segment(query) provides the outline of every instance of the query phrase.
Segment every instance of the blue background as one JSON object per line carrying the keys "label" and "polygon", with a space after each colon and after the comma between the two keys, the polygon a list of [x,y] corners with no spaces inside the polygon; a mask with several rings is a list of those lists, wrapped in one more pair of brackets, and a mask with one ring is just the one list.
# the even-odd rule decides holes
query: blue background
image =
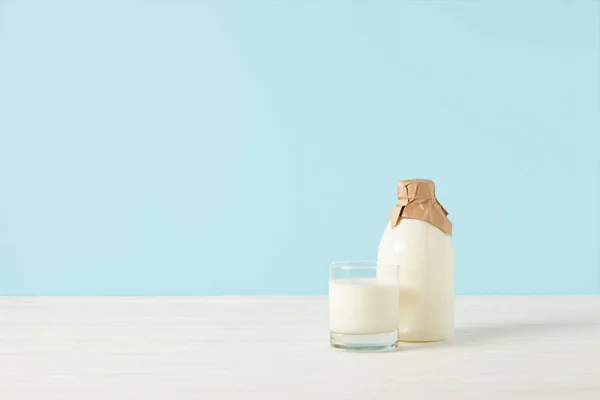
{"label": "blue background", "polygon": [[600,294],[600,6],[598,1],[378,1],[374,2],[328,1],[4,1],[0,1],[0,295],[119,295],[326,294],[327,263],[336,259],[373,259],[400,178],[426,177],[436,180],[439,196],[454,224],[457,294]]}

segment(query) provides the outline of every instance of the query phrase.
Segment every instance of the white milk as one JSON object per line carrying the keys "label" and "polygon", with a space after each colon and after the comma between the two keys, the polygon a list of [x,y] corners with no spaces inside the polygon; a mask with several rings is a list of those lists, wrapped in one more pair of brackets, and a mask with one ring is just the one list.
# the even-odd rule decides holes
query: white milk
{"label": "white milk", "polygon": [[[450,237],[436,227],[423,220],[403,218],[399,224],[392,230],[388,224],[381,240],[378,252],[378,262],[399,265],[398,281],[400,290],[398,320],[399,340],[404,341],[434,341],[448,339],[452,334],[454,323],[454,256]],[[379,278],[386,278],[379,273]]]}
{"label": "white milk", "polygon": [[329,281],[329,307],[330,329],[333,333],[350,334],[375,334],[393,331],[397,329],[399,294],[397,285],[386,283],[376,279],[356,279],[337,279]]}

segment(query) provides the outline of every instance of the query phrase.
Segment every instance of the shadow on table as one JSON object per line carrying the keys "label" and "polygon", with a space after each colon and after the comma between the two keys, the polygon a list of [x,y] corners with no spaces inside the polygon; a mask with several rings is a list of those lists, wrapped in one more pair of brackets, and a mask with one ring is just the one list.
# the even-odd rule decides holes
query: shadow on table
{"label": "shadow on table", "polygon": [[402,343],[401,348],[405,350],[415,350],[444,347],[454,347],[465,346],[489,343],[504,339],[510,341],[526,337],[533,338],[540,335],[547,336],[560,335],[571,330],[579,330],[583,328],[600,327],[600,321],[556,321],[533,324],[516,324],[494,325],[474,327],[457,327],[454,333],[454,337],[447,341],[424,343]]}

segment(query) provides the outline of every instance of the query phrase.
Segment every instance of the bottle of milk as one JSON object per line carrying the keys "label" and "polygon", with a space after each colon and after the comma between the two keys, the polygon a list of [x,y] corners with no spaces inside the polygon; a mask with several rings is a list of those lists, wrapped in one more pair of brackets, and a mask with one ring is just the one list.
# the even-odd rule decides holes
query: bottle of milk
{"label": "bottle of milk", "polygon": [[399,340],[404,341],[424,342],[444,340],[452,335],[454,324],[454,255],[451,241],[452,225],[447,217],[448,213],[436,199],[434,182],[427,180],[403,180],[398,183],[398,202],[390,214],[390,219],[385,230],[378,249],[378,261],[387,264],[396,264],[400,266],[398,282],[400,287],[398,321]]}

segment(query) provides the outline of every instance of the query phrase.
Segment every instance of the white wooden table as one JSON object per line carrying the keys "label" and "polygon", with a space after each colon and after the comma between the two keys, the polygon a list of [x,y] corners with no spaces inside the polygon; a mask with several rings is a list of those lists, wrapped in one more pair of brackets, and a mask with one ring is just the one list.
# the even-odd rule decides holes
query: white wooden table
{"label": "white wooden table", "polygon": [[0,399],[75,399],[79,400],[98,399],[389,399],[567,399],[571,400],[600,399],[600,296],[558,296],[554,297],[458,297],[457,302],[457,325],[455,338],[448,342],[423,345],[403,345],[397,353],[359,354],[335,351],[328,347],[327,297],[308,297],[76,298],[0,298]]}

